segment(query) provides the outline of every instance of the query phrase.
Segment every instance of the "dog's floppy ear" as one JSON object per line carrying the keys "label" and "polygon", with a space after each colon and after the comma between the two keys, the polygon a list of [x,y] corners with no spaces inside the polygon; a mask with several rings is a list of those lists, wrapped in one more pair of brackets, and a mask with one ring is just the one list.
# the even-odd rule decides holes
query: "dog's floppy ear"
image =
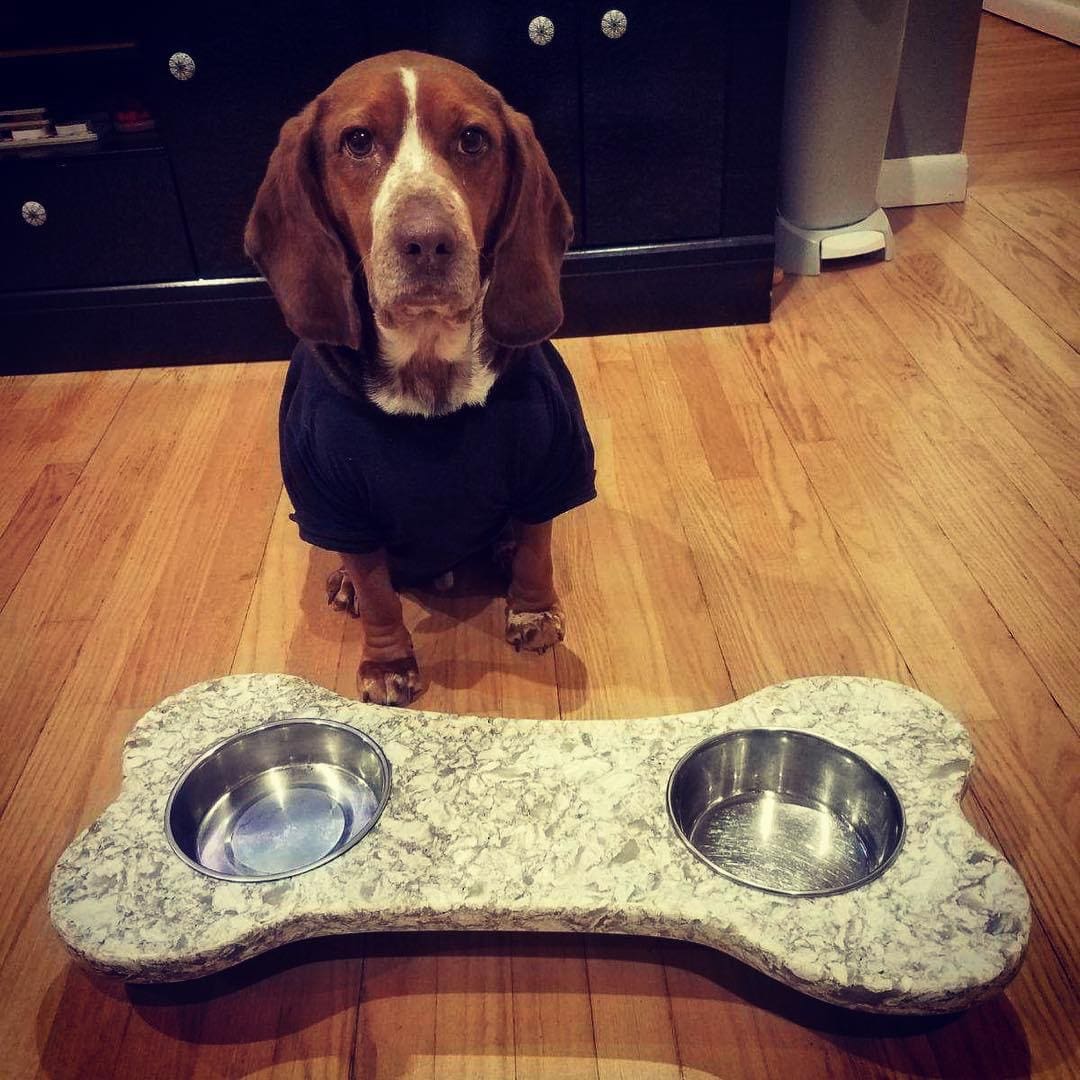
{"label": "dog's floppy ear", "polygon": [[484,323],[489,336],[501,345],[520,347],[544,341],[557,331],[564,318],[559,288],[561,264],[573,234],[572,215],[529,119],[507,106],[503,106],[508,140],[509,179],[504,203],[490,248],[494,266],[483,306]]}
{"label": "dog's floppy ear", "polygon": [[323,193],[315,140],[319,108],[318,98],[284,125],[245,228],[245,250],[267,279],[289,327],[298,337],[319,343],[360,348],[360,317],[356,306],[346,250],[331,217]]}

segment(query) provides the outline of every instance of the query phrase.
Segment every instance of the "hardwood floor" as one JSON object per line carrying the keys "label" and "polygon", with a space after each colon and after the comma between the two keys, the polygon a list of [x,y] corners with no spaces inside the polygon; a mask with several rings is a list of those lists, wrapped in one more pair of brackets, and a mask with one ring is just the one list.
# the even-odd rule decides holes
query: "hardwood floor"
{"label": "hardwood floor", "polygon": [[1016,864],[1032,895],[1035,915],[1028,958],[1005,995],[953,1018],[872,1019],[813,1002],[714,952],[677,943],[553,935],[379,935],[295,944],[197,984],[123,988],[73,967],[48,925],[42,894],[57,854],[117,793],[121,739],[138,716],[168,693],[226,671],[289,671],[351,695],[359,626],[325,607],[321,589],[333,559],[298,542],[277,471],[275,417],[283,363],[0,379],[0,913],[0,1075],[15,1077],[627,1077],[1064,1077],[1080,1075],[1080,735],[1080,359],[1080,51],[985,15],[968,128],[973,184],[967,205],[893,212],[898,258],[781,285],[771,325],[563,341],[598,449],[600,499],[557,523],[557,562],[570,627],[567,645],[544,657],[517,655],[502,642],[502,602],[479,593],[407,598],[407,613],[430,684],[425,709],[555,717],[636,716],[708,707],[789,677],[830,671],[880,676],[918,686],[966,719],[979,757],[964,812]]}

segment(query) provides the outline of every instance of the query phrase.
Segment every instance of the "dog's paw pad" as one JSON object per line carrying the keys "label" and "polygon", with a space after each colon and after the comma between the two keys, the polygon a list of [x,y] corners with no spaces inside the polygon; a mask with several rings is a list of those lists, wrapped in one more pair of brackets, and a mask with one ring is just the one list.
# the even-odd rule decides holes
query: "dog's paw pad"
{"label": "dog's paw pad", "polygon": [[519,612],[508,608],[506,616],[506,639],[518,652],[522,650],[543,653],[555,645],[563,641],[565,636],[565,621],[561,611],[554,609],[537,612]]}
{"label": "dog's paw pad", "polygon": [[327,604],[340,611],[348,611],[354,618],[360,615],[358,594],[353,583],[346,570],[342,567],[337,569],[328,576],[326,583]]}
{"label": "dog's paw pad", "polygon": [[420,694],[422,687],[418,666],[414,657],[406,657],[398,660],[388,661],[363,661],[357,673],[357,685],[361,701],[382,705],[407,706]]}

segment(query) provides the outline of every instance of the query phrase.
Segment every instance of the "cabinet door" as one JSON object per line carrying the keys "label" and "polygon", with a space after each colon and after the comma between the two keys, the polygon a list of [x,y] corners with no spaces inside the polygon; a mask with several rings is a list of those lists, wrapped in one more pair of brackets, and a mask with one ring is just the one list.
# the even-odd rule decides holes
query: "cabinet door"
{"label": "cabinet door", "polygon": [[85,287],[189,279],[194,271],[167,159],[161,151],[88,155],[82,157],[4,161],[0,171],[0,290]]}
{"label": "cabinet door", "polygon": [[428,16],[426,50],[465,65],[502,93],[509,105],[529,116],[574,214],[576,245],[581,242],[583,227],[581,212],[581,146],[576,19],[574,5],[564,0],[553,3],[500,2],[495,0],[454,0],[432,6]]}
{"label": "cabinet door", "polygon": [[728,121],[725,152],[723,233],[727,236],[773,234],[775,222],[787,38],[788,0],[758,0],[756,4],[731,7],[728,14],[731,55],[728,88]]}
{"label": "cabinet door", "polygon": [[721,234],[724,146],[725,84],[728,62],[724,4],[654,0],[628,0],[616,10],[609,2],[580,4],[584,138],[584,210],[587,245],[591,247],[715,237]]}
{"label": "cabinet door", "polygon": [[300,9],[282,0],[275,0],[257,7],[194,0],[182,5],[168,5],[141,34],[153,103],[175,172],[200,276],[212,278],[249,275],[254,272],[242,249],[243,227],[282,124],[331,82],[339,72],[368,53],[369,35],[365,33],[363,9],[330,0],[310,0]]}

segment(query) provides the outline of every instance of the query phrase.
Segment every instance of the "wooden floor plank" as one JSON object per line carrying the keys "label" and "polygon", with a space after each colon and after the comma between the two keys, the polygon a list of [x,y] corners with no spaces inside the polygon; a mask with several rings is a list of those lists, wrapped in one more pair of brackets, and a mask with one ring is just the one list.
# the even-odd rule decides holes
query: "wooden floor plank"
{"label": "wooden floor plank", "polygon": [[375,942],[363,944],[366,954],[354,1048],[352,1076],[366,1080],[431,1080],[435,1077],[437,972],[439,959],[428,935],[378,935]]}
{"label": "wooden floor plank", "polygon": [[121,1080],[135,1080],[139,1077],[196,1077],[325,1078],[331,1080],[349,1075],[353,1057],[356,1003],[363,961],[350,938],[343,947],[333,938],[310,943],[297,943],[226,973],[185,984],[130,988],[131,1016],[111,1075]]}
{"label": "wooden floor plank", "polygon": [[7,526],[0,534],[0,611],[3,608],[82,472],[82,464],[51,463],[45,465],[32,483]]}
{"label": "wooden floor plank", "polygon": [[1072,394],[1080,393],[1080,366],[1075,349],[996,276],[986,264],[958,243],[946,243],[943,234],[947,232],[945,225],[953,223],[956,215],[952,207],[938,206],[893,211],[893,219],[902,233],[904,249],[934,255],[947,272],[963,284],[969,292],[983,299],[996,316],[996,324],[1003,324],[1022,341],[1025,353],[1034,354],[1057,381],[1067,386]]}
{"label": "wooden floor plank", "polygon": [[[112,980],[96,978],[68,962],[60,943],[53,938],[44,919],[36,912],[24,932],[40,935],[38,948],[10,958],[3,970],[5,989],[5,1013],[23,1017],[26,1026],[12,1039],[4,1032],[5,1058],[1,1070],[6,1077],[48,1077],[52,1080],[82,1080],[87,1077],[106,1078],[113,1075],[132,1012],[129,997],[123,986]],[[43,964],[51,977],[43,981],[39,975]]]}
{"label": "wooden floor plank", "polygon": [[446,945],[439,950],[436,963],[435,1078],[439,1080],[511,1080],[515,1074],[515,1045],[510,947],[504,936],[451,935]]}
{"label": "wooden floor plank", "polygon": [[[505,640],[505,588],[494,569],[479,558],[474,564],[457,572],[454,591],[442,595],[433,589],[413,590],[403,598],[406,625],[410,628],[426,688],[418,702],[419,707],[431,710],[488,715],[556,717],[559,713],[554,654],[517,653]],[[345,681],[351,695],[355,693],[355,670],[360,660],[359,646],[341,657],[353,675]]]}
{"label": "wooden floor plank", "polygon": [[929,217],[979,262],[1074,349],[1080,348],[1080,283],[1029,234],[1017,230],[989,208],[995,204],[988,190],[983,196],[973,191],[966,203],[948,207],[948,213],[937,211]]}
{"label": "wooden floor plank", "polygon": [[[622,661],[627,676],[633,671],[659,713],[681,712],[732,699],[733,692],[686,534],[675,508],[675,490],[664,465],[657,415],[651,407],[650,384],[641,380],[637,354],[640,338],[611,337],[593,343],[604,410],[610,415],[610,455],[598,465],[599,506],[606,512],[611,541],[594,540],[592,546],[605,564],[613,612],[624,630],[619,636],[632,647]],[[624,715],[634,707],[631,702],[612,702],[607,715]]]}
{"label": "wooden floor plank", "polygon": [[287,496],[279,483],[273,520],[263,552],[231,669],[234,673],[257,672],[289,672],[321,685],[335,685],[347,618],[327,605],[323,583],[338,561],[332,554],[310,547],[299,539],[295,525],[289,518],[292,509]]}
{"label": "wooden floor plank", "polygon": [[[1044,924],[1045,904],[1037,904],[1025,961],[1007,992],[1007,1002],[1014,1015],[1010,1018],[1004,1008],[993,1009],[992,1002],[976,1013],[975,1037],[966,1043],[987,1060],[987,1075],[994,1067],[1011,1075],[1064,1076],[1074,1075],[1080,1062],[1080,1046],[1077,1042],[1073,1018],[1080,1012],[1080,985],[1076,958],[1063,955],[1053,946]],[[966,813],[980,832],[1003,849],[1007,844],[983,807],[984,799],[966,799]],[[940,1039],[937,1057],[959,1063],[952,1040]],[[995,1013],[1018,1034],[1022,1031],[1024,1038],[1001,1039],[994,1017]],[[992,1064],[992,1056],[1003,1052],[1007,1057]],[[1002,820],[998,807],[990,807],[995,819]],[[1027,1073],[1020,1067],[1025,1055],[1027,1059]]]}
{"label": "wooden floor plank", "polygon": [[[1080,177],[1076,183],[1018,187],[976,191],[975,198],[978,203],[1017,233],[1026,238],[1075,282],[1080,276]],[[1080,125],[1080,110],[1075,119]]]}
{"label": "wooden floor plank", "polygon": [[49,465],[65,466],[85,464],[134,382],[136,373],[131,371],[72,373],[25,378],[19,385],[22,391],[12,397],[4,413],[4,422],[0,429],[0,456],[19,466],[9,470],[0,489],[0,531],[7,527],[39,470]]}
{"label": "wooden floor plank", "polygon": [[681,1070],[665,970],[658,943],[599,938],[590,940],[586,952],[599,1080],[679,1080]]}
{"label": "wooden floor plank", "polygon": [[[237,379],[224,423],[209,442],[207,458],[187,506],[180,504],[180,490],[174,491],[171,503],[181,505],[176,545],[168,551],[160,582],[146,594],[153,617],[144,620],[133,648],[132,661],[125,665],[113,695],[114,704],[129,708],[149,708],[152,704],[200,679],[217,677],[229,669],[222,659],[222,644],[235,644],[252,597],[254,575],[251,568],[266,544],[280,481],[277,464],[267,447],[273,445],[282,370],[265,364]],[[237,445],[235,430],[249,431],[249,438]],[[209,629],[193,635],[190,630],[205,625]]]}
{"label": "wooden floor plank", "polygon": [[12,409],[19,399],[29,391],[34,381],[35,376],[13,375],[0,375],[0,406],[6,410]]}
{"label": "wooden floor plank", "polygon": [[511,958],[515,1046],[515,1064],[517,1080],[597,1080],[596,1046],[586,960],[582,940],[572,935],[517,936]]}
{"label": "wooden floor plank", "polygon": [[267,1039],[272,1041],[269,1067],[243,1074],[274,1080],[338,1080],[349,1075],[353,1065],[358,1001],[363,967],[362,943],[351,939],[325,939],[299,953],[296,964],[273,976],[273,994],[267,994],[263,983],[257,989],[265,997],[277,998],[278,1006],[271,1028],[267,1027]]}
{"label": "wooden floor plank", "polygon": [[[657,418],[658,439],[671,487],[671,504],[686,537],[735,696],[742,696],[770,682],[768,673],[784,667],[780,655],[781,639],[771,632],[771,615],[756,601],[751,568],[742,549],[718,483],[710,467],[666,347],[664,335],[642,335],[635,338],[635,359],[642,384],[650,387]],[[680,334],[677,364],[708,363],[703,342],[688,334]]]}
{"label": "wooden floor plank", "polygon": [[[668,976],[673,1002],[678,1001],[693,1024],[678,1032],[684,1076],[693,1078],[810,1076],[833,1080],[892,1076],[1025,1077],[1033,1058],[1027,1041],[1032,1033],[1004,996],[953,1018],[879,1017],[853,1013],[792,993],[730,958],[703,948],[680,943],[668,947]],[[1049,1076],[1063,1065],[1059,1048],[1051,1048],[1036,1059]],[[733,1019],[742,1027],[741,1038],[729,1038]],[[727,988],[722,997],[713,996],[717,984]]]}

